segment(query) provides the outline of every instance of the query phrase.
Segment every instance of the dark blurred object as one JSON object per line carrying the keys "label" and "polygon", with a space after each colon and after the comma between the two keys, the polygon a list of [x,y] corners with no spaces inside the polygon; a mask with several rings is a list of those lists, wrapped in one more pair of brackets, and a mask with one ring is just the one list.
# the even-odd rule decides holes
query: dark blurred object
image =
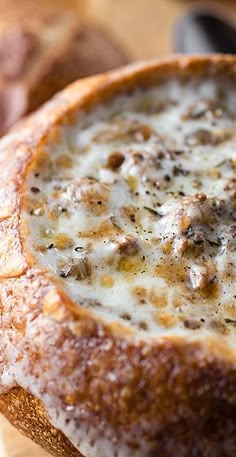
{"label": "dark blurred object", "polygon": [[48,12],[44,9],[40,12],[32,9],[24,15],[21,8],[20,14],[13,5],[12,14],[0,19],[0,136],[13,124],[24,115],[34,110],[58,91],[74,80],[89,75],[105,71],[126,63],[127,60],[120,48],[114,44],[106,32],[94,25],[83,21],[79,21],[76,15],[66,10],[57,10]]}
{"label": "dark blurred object", "polygon": [[215,14],[209,10],[203,10],[195,9],[197,10],[192,10],[184,15],[177,23],[174,33],[174,48],[175,52],[196,54],[216,52],[236,54],[236,28],[226,20]]}

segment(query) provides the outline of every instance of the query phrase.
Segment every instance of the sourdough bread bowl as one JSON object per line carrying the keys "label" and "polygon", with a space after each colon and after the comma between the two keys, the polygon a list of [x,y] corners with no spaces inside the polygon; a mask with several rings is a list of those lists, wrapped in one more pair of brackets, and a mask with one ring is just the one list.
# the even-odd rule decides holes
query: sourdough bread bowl
{"label": "sourdough bread bowl", "polygon": [[235,186],[236,58],[229,56],[212,55],[205,57],[179,57],[163,61],[141,63],[75,83],[59,94],[34,115],[23,122],[1,141],[0,212],[0,275],[1,321],[0,410],[15,426],[55,456],[74,457],[234,457],[236,449],[236,304],[235,267],[236,193]]}

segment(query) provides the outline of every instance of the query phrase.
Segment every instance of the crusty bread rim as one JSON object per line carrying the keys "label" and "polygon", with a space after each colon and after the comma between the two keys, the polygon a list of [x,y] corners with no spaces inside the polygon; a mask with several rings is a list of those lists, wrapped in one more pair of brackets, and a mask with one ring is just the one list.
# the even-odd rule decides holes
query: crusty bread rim
{"label": "crusty bread rim", "polygon": [[[176,420],[180,425],[170,441],[168,457],[174,455],[175,442],[182,436],[184,423],[180,409],[186,408],[191,426],[197,427],[199,438],[205,433],[198,423],[198,412],[194,411],[196,398],[199,408],[203,408],[201,419],[206,422],[211,418],[217,431],[224,419],[231,424],[231,416],[236,417],[235,391],[236,379],[236,349],[226,341],[209,335],[203,340],[191,337],[158,337],[143,341],[128,331],[125,325],[107,324],[90,312],[73,304],[60,287],[60,281],[37,265],[31,252],[27,252],[24,240],[27,235],[25,225],[20,218],[20,212],[23,202],[21,195],[28,170],[37,154],[48,142],[56,140],[62,124],[72,122],[78,110],[87,111],[97,104],[108,100],[116,94],[131,91],[136,87],[152,85],[173,75],[178,77],[227,75],[235,80],[236,70],[236,58],[232,56],[211,55],[206,57],[181,57],[155,62],[138,63],[100,76],[92,77],[71,85],[35,114],[20,124],[0,143],[0,163],[2,171],[0,179],[0,243],[1,249],[0,270],[3,331],[0,343],[5,359],[1,369],[3,373],[7,365],[11,345],[18,346],[18,360],[23,353],[28,362],[24,381],[15,380],[10,387],[19,385],[30,393],[34,393],[27,384],[27,378],[39,377],[47,360],[60,350],[60,362],[66,355],[68,350],[56,346],[67,340],[78,348],[73,353],[73,364],[69,378],[77,375],[78,368],[86,373],[76,394],[75,405],[78,409],[82,404],[86,411],[86,422],[93,429],[103,422],[115,438],[126,444],[125,434],[137,429],[149,453],[143,455],[158,456],[166,439],[166,432]],[[30,330],[36,328],[45,343],[51,332],[58,336],[52,347],[49,342],[45,352],[36,340],[29,344]],[[14,407],[1,396],[1,408],[11,418],[14,422]],[[93,351],[87,350],[83,361],[80,355],[85,349],[84,342],[93,340],[94,344]],[[99,386],[94,387],[95,376],[91,366],[100,366]],[[117,369],[117,380],[115,384],[108,380],[108,374]],[[46,443],[46,447],[56,455],[64,455],[59,443],[56,451]],[[49,377],[55,376],[54,371],[58,369],[62,380],[64,376],[58,368],[48,366]],[[59,392],[49,391],[52,398],[63,403]],[[225,407],[218,418],[217,410],[224,400]],[[231,440],[236,428],[231,428],[226,440]],[[65,376],[65,391],[69,390],[69,380]],[[142,423],[149,420],[150,427],[146,430]],[[210,445],[214,447],[218,437],[217,433]],[[125,379],[125,394],[121,392],[124,387],[120,379]],[[44,402],[44,396],[37,394],[38,399]],[[160,431],[159,441],[153,437]],[[39,362],[37,369],[34,362],[36,358]],[[101,395],[101,389],[106,391],[107,395]],[[211,412],[205,405],[208,400]],[[202,388],[202,383],[207,387],[205,392]],[[185,446],[191,446],[188,439]],[[165,384],[164,379],[168,379],[169,383]],[[44,408],[48,409],[48,405],[44,403]],[[11,344],[7,339],[10,334]],[[76,450],[74,455],[81,455]]]}

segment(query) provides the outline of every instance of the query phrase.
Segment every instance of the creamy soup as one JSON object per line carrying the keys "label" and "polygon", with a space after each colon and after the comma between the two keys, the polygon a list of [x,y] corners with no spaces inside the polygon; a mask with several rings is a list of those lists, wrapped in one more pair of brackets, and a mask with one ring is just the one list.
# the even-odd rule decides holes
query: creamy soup
{"label": "creamy soup", "polygon": [[225,91],[223,81],[204,80],[184,81],[171,80],[149,90],[136,90],[132,95],[120,95],[107,105],[95,108],[92,113],[78,113],[77,121],[71,126],[63,126],[58,143],[47,147],[41,152],[27,182],[25,215],[30,229],[29,244],[39,261],[61,279],[61,283],[67,293],[78,305],[90,309],[103,319],[120,321],[141,335],[178,334],[205,329],[227,336],[235,333],[236,317],[236,283],[235,279],[236,241],[236,88]]}

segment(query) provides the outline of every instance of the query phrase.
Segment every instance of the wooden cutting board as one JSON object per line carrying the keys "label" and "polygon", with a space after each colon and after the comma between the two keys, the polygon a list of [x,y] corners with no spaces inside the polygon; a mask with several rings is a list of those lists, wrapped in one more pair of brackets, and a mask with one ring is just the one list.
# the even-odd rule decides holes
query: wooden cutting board
{"label": "wooden cutting board", "polygon": [[[183,10],[188,6],[197,2],[174,0],[65,0],[54,0],[58,7],[62,5],[72,8],[79,14],[82,12],[100,23],[108,29],[117,39],[129,53],[132,59],[145,59],[155,57],[162,57],[172,52],[172,31],[174,23]],[[19,433],[0,415],[0,457],[48,457],[50,455]],[[231,18],[236,18],[236,3],[232,1],[213,0],[208,2],[211,7],[217,6],[222,13],[228,13]],[[0,0],[0,11],[6,11],[7,4],[16,0]],[[47,3],[51,0],[39,0],[43,3]],[[25,2],[33,0],[18,0],[19,4],[23,1]]]}
{"label": "wooden cutting board", "polygon": [[51,457],[48,453],[44,451],[30,440],[26,438],[12,427],[4,417],[0,415],[0,457]]}

